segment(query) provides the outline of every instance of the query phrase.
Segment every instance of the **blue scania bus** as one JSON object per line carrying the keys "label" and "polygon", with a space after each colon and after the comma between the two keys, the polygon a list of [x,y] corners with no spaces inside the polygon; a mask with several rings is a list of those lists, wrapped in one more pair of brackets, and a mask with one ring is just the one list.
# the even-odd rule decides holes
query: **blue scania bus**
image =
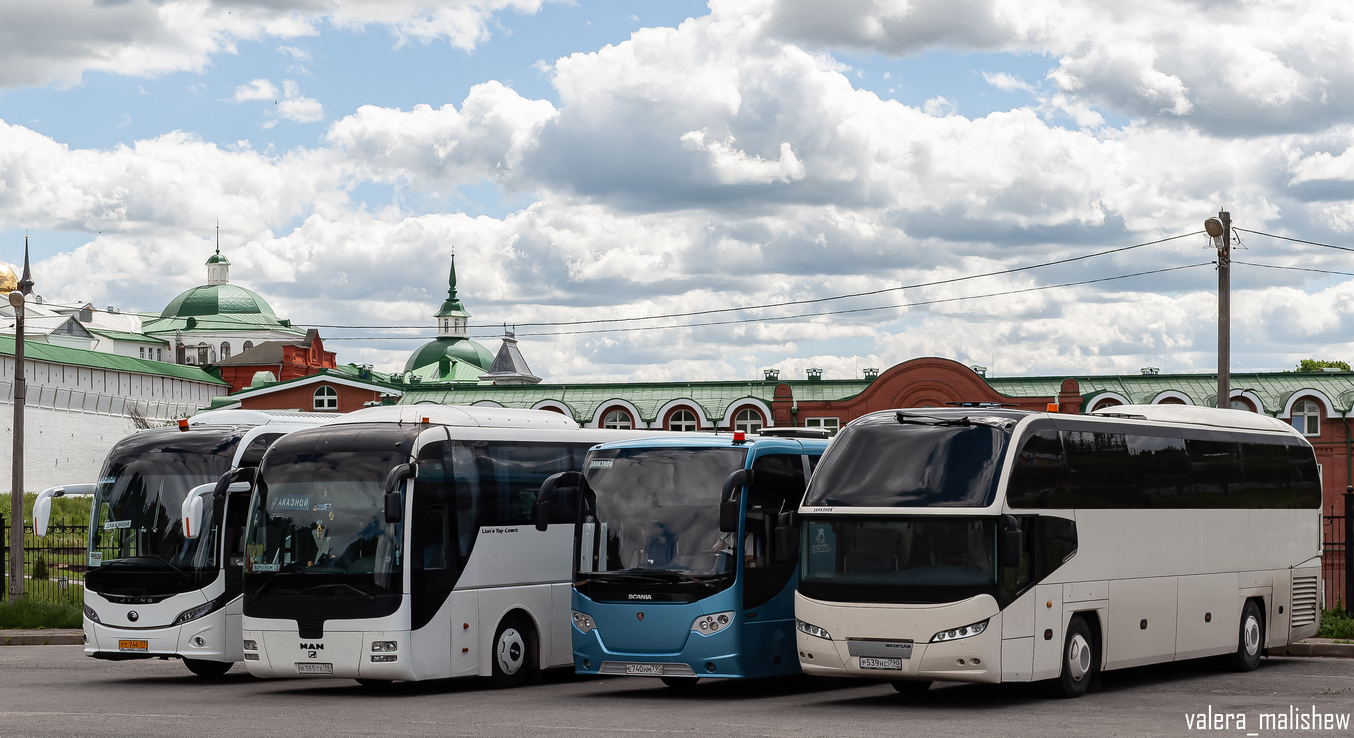
{"label": "blue scania bus", "polygon": [[691,687],[701,678],[753,678],[800,672],[794,634],[793,596],[797,582],[797,531],[793,519],[814,466],[827,447],[826,433],[804,429],[765,429],[762,435],[743,434],[639,439],[611,442],[592,448],[582,471],[559,474],[544,484],[536,512],[538,529],[561,516],[548,513],[550,506],[564,504],[576,508],[573,565],[572,626],[574,665],[578,673],[658,677],[671,688]]}

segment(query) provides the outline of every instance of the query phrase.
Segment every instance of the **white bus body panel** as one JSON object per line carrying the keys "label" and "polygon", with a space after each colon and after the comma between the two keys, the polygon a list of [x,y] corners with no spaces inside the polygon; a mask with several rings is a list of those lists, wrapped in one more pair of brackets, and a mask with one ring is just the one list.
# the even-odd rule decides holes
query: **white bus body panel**
{"label": "white bus body panel", "polygon": [[[121,653],[132,655],[174,656],[213,661],[228,661],[239,660],[238,631],[232,631],[227,613],[229,606],[180,625],[171,625],[180,613],[215,599],[225,591],[224,574],[202,589],[170,596],[157,603],[128,604],[114,603],[97,593],[86,589],[83,602],[98,614],[100,622],[94,622],[85,614],[83,621],[86,655]],[[120,649],[118,643],[123,640],[147,642],[147,649]],[[202,646],[191,645],[194,636],[201,636],[204,641]],[[238,598],[232,602],[238,612],[240,602]],[[136,612],[136,621],[129,619],[132,612]]]}

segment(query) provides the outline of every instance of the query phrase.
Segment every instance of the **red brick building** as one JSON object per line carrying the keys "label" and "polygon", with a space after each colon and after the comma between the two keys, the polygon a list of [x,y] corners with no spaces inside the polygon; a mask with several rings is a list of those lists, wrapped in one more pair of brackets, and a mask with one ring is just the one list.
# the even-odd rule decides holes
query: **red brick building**
{"label": "red brick building", "polygon": [[333,369],[337,367],[334,353],[325,350],[317,330],[307,330],[305,337],[294,341],[266,341],[229,358],[218,361],[215,366],[220,369],[222,379],[231,385],[231,392],[237,392],[249,387],[258,372],[270,372],[277,381],[282,382],[316,374],[323,369]]}

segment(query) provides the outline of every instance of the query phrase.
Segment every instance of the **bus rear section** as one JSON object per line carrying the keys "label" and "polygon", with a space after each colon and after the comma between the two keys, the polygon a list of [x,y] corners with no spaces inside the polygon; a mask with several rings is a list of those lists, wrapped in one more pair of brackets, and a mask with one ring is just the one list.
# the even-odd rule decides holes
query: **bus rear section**
{"label": "bus rear section", "polygon": [[[99,659],[122,660],[158,657],[180,658],[192,672],[206,677],[222,674],[243,657],[240,648],[243,536],[248,494],[209,494],[232,468],[255,466],[270,443],[291,430],[325,421],[307,414],[219,411],[204,413],[173,428],[142,430],[120,441],[112,449],[92,493],[83,625],[86,655]],[[190,524],[201,534],[185,532],[184,503],[194,495],[205,495],[199,518]],[[48,505],[37,503],[34,511],[44,518],[37,527],[45,530]],[[65,493],[63,488],[53,488],[38,497]]]}
{"label": "bus rear section", "polygon": [[246,544],[243,650],[247,668],[253,676],[350,678],[368,684],[480,675],[498,686],[513,686],[535,677],[541,669],[569,665],[568,615],[570,530],[562,525],[540,534],[531,523],[537,490],[554,473],[579,470],[588,448],[603,441],[629,437],[643,432],[581,429],[571,420],[554,412],[436,406],[396,406],[357,411],[338,423],[282,439],[265,459],[255,486]]}
{"label": "bus rear section", "polygon": [[913,409],[872,414],[848,426],[828,453],[805,498],[801,582],[796,604],[799,657],[806,673],[889,679],[902,692],[924,692],[930,681],[1023,682],[1047,680],[1054,692],[1071,697],[1083,695],[1099,671],[1216,655],[1242,671],[1254,668],[1267,650],[1313,635],[1318,627],[1315,598],[1320,586],[1320,479],[1311,445],[1280,420],[1238,411],[1166,406],[1125,406],[1106,414],[1079,416],[992,410]]}
{"label": "bus rear section", "polygon": [[743,441],[730,436],[641,440],[608,444],[589,453],[575,532],[572,631],[574,669],[579,673],[658,677],[671,687],[693,686],[701,678],[751,678],[798,672],[793,629],[793,596],[796,580],[796,530],[788,529],[814,464],[828,443],[824,440],[749,436]]}

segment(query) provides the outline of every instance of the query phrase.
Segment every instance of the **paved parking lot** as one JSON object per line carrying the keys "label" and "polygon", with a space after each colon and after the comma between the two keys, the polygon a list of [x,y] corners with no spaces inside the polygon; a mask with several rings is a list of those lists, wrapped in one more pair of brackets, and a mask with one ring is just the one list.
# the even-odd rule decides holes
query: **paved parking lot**
{"label": "paved parking lot", "polygon": [[6,736],[370,736],[636,736],[659,735],[804,736],[1145,735],[1182,736],[1199,732],[1187,728],[1185,715],[1209,710],[1247,714],[1247,731],[1256,732],[1259,713],[1297,709],[1345,713],[1354,711],[1354,660],[1319,658],[1268,659],[1256,672],[1236,675],[1205,661],[1106,673],[1101,691],[1075,701],[1052,699],[1033,686],[936,685],[922,703],[906,703],[886,684],[801,679],[743,684],[704,681],[690,694],[677,694],[653,680],[619,678],[582,680],[568,674],[550,673],[543,684],[509,691],[490,690],[475,679],[398,686],[378,693],[345,680],[256,681],[238,667],[219,682],[207,682],[191,676],[178,661],[103,662],[89,659],[73,646],[0,647],[0,735]]}

